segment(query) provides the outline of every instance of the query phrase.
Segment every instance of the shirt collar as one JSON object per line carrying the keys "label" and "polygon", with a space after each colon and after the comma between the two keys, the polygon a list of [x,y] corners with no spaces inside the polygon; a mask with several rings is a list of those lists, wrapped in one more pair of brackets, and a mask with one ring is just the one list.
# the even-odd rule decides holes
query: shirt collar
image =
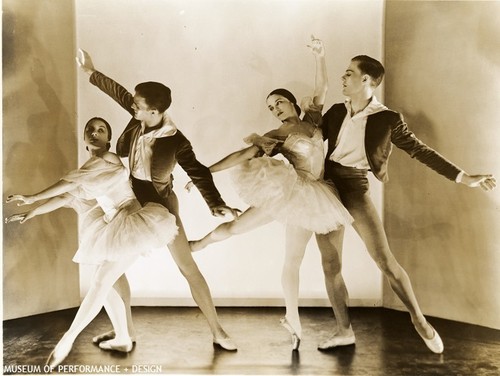
{"label": "shirt collar", "polygon": [[[358,116],[360,115],[367,116],[383,111],[387,109],[387,107],[378,101],[378,99],[374,96],[373,95],[370,101],[366,107],[360,112],[353,116]],[[351,113],[351,102],[350,98],[346,98],[345,103],[345,105],[347,109],[349,114]]]}
{"label": "shirt collar", "polygon": [[[161,138],[171,136],[177,132],[177,128],[175,124],[168,114],[164,111],[162,122],[162,126],[142,136],[149,138]],[[144,130],[144,124],[141,123],[142,133]]]}

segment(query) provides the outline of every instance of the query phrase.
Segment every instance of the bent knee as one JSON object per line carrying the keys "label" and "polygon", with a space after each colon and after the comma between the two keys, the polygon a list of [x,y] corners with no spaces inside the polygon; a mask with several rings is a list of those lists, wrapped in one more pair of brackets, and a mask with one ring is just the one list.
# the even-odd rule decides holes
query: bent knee
{"label": "bent knee", "polygon": [[338,259],[328,258],[329,259],[324,258],[322,260],[322,267],[325,274],[334,275],[341,274],[342,264]]}
{"label": "bent knee", "polygon": [[400,279],[403,273],[404,273],[403,269],[399,263],[394,259],[390,258],[392,259],[381,259],[375,260],[376,263],[379,268],[387,278],[392,279]]}

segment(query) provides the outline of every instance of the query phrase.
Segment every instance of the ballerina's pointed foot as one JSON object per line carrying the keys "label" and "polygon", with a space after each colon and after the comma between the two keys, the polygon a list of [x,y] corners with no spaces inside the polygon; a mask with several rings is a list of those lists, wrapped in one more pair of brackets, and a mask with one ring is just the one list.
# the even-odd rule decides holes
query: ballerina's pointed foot
{"label": "ballerina's pointed foot", "polygon": [[134,342],[130,341],[127,343],[116,343],[116,341],[112,340],[106,340],[108,341],[103,341],[99,343],[99,347],[104,350],[113,351],[123,352],[126,353],[130,352],[133,348],[133,343]]}
{"label": "ballerina's pointed foot", "polygon": [[64,360],[69,354],[72,348],[72,344],[73,343],[66,345],[59,343],[56,347],[50,354],[46,362],[46,366],[49,366],[51,371],[63,362]]}
{"label": "ballerina's pointed foot", "polygon": [[325,351],[330,350],[337,347],[355,345],[355,336],[353,332],[352,335],[345,336],[341,336],[335,335],[324,341],[318,345],[318,350]]}
{"label": "ballerina's pointed foot", "polygon": [[286,317],[282,317],[280,320],[280,324],[286,329],[288,330],[291,335],[292,350],[294,351],[298,351],[300,345],[301,339],[293,328],[288,321]]}
{"label": "ballerina's pointed foot", "polygon": [[433,331],[433,337],[430,339],[425,338],[417,329],[417,332],[423,340],[427,347],[434,353],[439,354],[443,353],[444,349],[444,345],[441,338],[435,329],[429,324],[428,324],[431,328]]}
{"label": "ballerina's pointed foot", "polygon": [[[107,332],[106,332],[99,335],[95,336],[92,338],[92,342],[95,344],[99,344],[100,342],[107,341],[114,339],[116,335],[114,330],[112,330]],[[130,338],[132,342],[132,343],[136,343],[136,339],[135,336],[131,336]]]}
{"label": "ballerina's pointed foot", "polygon": [[233,340],[231,338],[227,337],[225,338],[214,338],[213,341],[214,346],[217,346],[227,351],[237,351],[237,347]]}
{"label": "ballerina's pointed foot", "polygon": [[204,248],[201,245],[199,240],[193,240],[188,242],[191,249],[191,252],[196,252],[201,250]]}
{"label": "ballerina's pointed foot", "polygon": [[93,337],[91,341],[95,344],[99,344],[101,342],[110,340],[115,338],[115,334],[114,330],[110,330],[112,331],[109,331]]}

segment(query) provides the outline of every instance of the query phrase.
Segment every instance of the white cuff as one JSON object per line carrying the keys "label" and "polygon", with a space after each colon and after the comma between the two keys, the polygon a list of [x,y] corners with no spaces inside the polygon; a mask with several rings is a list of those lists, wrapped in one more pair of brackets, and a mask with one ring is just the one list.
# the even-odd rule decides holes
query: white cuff
{"label": "white cuff", "polygon": [[466,173],[463,171],[461,171],[457,176],[455,180],[456,183],[461,183],[462,181],[463,175]]}

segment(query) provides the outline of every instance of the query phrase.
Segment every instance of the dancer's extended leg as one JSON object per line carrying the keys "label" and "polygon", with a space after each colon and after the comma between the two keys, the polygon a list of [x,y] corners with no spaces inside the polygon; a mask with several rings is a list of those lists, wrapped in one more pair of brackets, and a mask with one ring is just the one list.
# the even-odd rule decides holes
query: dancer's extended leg
{"label": "dancer's extended leg", "polygon": [[[420,308],[415,295],[409,278],[406,272],[397,261],[390,249],[384,228],[381,220],[370,198],[368,192],[362,195],[354,193],[344,195],[343,202],[351,214],[354,219],[353,226],[364,242],[371,256],[379,268],[387,278],[392,289],[401,300],[408,310],[416,330],[433,352],[442,352],[443,345],[439,336],[425,318]],[[430,344],[429,346],[429,341],[435,341],[436,345]]]}
{"label": "dancer's extended leg", "polygon": [[178,234],[172,242],[168,246],[173,258],[181,272],[188,282],[193,298],[203,313],[207,320],[214,338],[214,343],[221,345],[225,350],[236,350],[236,346],[231,340],[220,324],[208,285],[206,281],[193,258],[184,229],[183,225],[178,213],[178,202],[175,194],[171,194],[168,199],[168,210],[177,217]]}
{"label": "dancer's extended leg", "polygon": [[189,243],[193,252],[198,251],[215,242],[218,242],[226,239],[234,235],[245,233],[270,222],[274,220],[261,209],[250,207],[235,220],[221,224],[218,227],[201,239],[196,241],[190,241]]}

